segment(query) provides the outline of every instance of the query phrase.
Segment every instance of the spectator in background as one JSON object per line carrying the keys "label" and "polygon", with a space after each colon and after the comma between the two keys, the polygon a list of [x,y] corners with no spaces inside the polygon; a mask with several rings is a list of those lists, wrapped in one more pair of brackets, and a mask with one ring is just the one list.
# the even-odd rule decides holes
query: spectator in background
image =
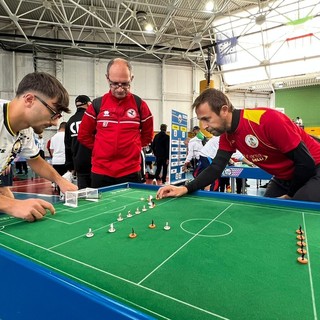
{"label": "spectator in background", "polygon": [[[217,151],[219,147],[219,137],[214,137],[213,135],[213,137],[209,139],[205,145],[200,149],[199,154],[200,157],[196,168],[194,171],[193,176],[196,177],[205,169],[211,164],[213,159],[215,158]],[[216,179],[213,183],[203,188],[203,190],[212,191],[217,191],[219,186],[219,179]]]}
{"label": "spectator in background", "polygon": [[24,174],[27,175],[28,173],[28,169],[27,165],[26,158],[23,157],[19,155],[14,159],[14,161],[16,169],[16,174],[22,175],[24,170]]}
{"label": "spectator in background", "polygon": [[76,174],[78,187],[80,189],[91,187],[91,157],[92,153],[90,149],[82,145],[77,139],[79,127],[83,117],[84,113],[87,109],[89,105],[90,101],[89,97],[85,95],[79,95],[75,100],[75,104],[77,109],[74,115],[68,120],[65,131],[65,147],[66,165],[66,169]]}
{"label": "spectator in background", "polygon": [[300,127],[304,128],[303,127],[303,123],[302,119],[298,116],[297,115],[295,123]]}
{"label": "spectator in background", "polygon": [[[183,141],[184,146],[185,144],[186,150],[186,158],[188,154],[188,146],[191,139],[192,138],[188,137]],[[191,167],[191,165],[184,165],[182,169],[183,169],[184,172],[188,172]]]}
{"label": "spectator in background", "polygon": [[11,163],[8,168],[7,173],[5,174],[0,175],[0,184],[1,192],[0,194],[3,196],[8,197],[12,199],[14,199],[14,196],[11,190],[8,188],[7,187],[13,186],[14,175],[13,172],[13,166]]}
{"label": "spectator in background", "polygon": [[160,174],[162,170],[162,174],[161,181],[162,179],[162,184],[166,184],[167,173],[169,161],[169,149],[170,139],[169,135],[166,134],[167,129],[167,125],[165,124],[161,124],[160,128],[160,132],[156,134],[153,140],[152,145],[152,149],[154,154],[156,158],[156,166],[157,166],[155,174],[155,178],[156,180],[160,180]]}
{"label": "spectator in background", "polygon": [[36,145],[37,145],[40,151],[40,156],[44,159],[45,159],[44,142],[43,135],[41,134],[37,135],[36,133],[35,135]]}
{"label": "spectator in background", "polygon": [[49,156],[52,160],[52,155],[50,147],[51,143],[51,139],[50,138],[47,142],[46,147],[48,151],[49,155]]}
{"label": "spectator in background", "polygon": [[93,104],[89,106],[84,115],[79,128],[78,139],[80,143],[92,150],[92,187],[96,188],[126,182],[134,182],[141,183],[142,179],[141,174],[141,153],[142,147],[146,147],[152,140],[153,136],[153,117],[146,102],[135,96],[130,92],[130,88],[133,77],[131,64],[127,61],[117,57],[109,62],[107,68],[106,77],[110,87],[110,91],[103,96],[99,105],[97,114],[94,105],[98,104],[98,99],[93,100]]}
{"label": "spectator in background", "polygon": [[[243,154],[238,150],[236,150],[236,152],[232,154],[230,161],[231,161],[231,165],[236,165],[236,163],[242,163],[251,167],[254,167],[254,164],[243,156]],[[244,193],[244,190],[242,190],[243,186],[243,179],[241,178],[236,178],[236,193],[239,194]],[[246,178],[244,186],[246,187],[250,187],[251,186],[246,183]]]}
{"label": "spectator in background", "polygon": [[201,131],[200,127],[198,126],[194,126],[193,128],[193,132],[195,136],[200,139],[203,145],[203,146],[208,142],[208,138],[206,137],[205,136]]}
{"label": "spectator in background", "polygon": [[[196,136],[190,139],[187,145],[188,149],[188,151],[186,159],[184,166],[184,170],[187,170],[190,165],[193,169],[194,170],[197,166],[198,162],[200,158],[200,151],[202,148],[203,146],[202,141],[196,134]],[[194,130],[198,128],[199,128],[200,131],[200,128],[196,126],[192,129]]]}
{"label": "spectator in background", "polygon": [[65,164],[65,147],[64,142],[66,122],[61,122],[59,126],[58,132],[54,135],[51,139],[50,149],[52,154],[52,165],[55,170],[62,176],[67,170]]}
{"label": "spectator in background", "polygon": [[[146,159],[145,166],[146,175],[146,179],[153,179],[154,177],[153,165],[153,161],[147,161],[147,159]],[[144,148],[143,149],[146,158],[147,158],[149,156],[153,156],[152,145],[152,143],[149,144],[149,145]]]}

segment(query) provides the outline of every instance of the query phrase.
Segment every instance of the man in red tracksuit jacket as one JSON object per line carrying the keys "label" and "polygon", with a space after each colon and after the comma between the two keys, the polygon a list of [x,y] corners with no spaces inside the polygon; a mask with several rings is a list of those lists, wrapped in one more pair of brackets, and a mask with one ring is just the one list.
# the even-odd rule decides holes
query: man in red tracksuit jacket
{"label": "man in red tracksuit jacket", "polygon": [[107,72],[106,76],[111,90],[103,96],[100,108],[98,114],[96,114],[94,107],[90,104],[83,117],[79,128],[78,137],[79,142],[92,150],[92,187],[96,188],[126,182],[141,182],[141,153],[142,147],[146,146],[152,141],[153,135],[153,117],[145,101],[141,100],[140,109],[134,97],[130,92],[130,86],[133,79],[132,68],[129,62],[121,58],[117,58],[110,61],[107,67]]}

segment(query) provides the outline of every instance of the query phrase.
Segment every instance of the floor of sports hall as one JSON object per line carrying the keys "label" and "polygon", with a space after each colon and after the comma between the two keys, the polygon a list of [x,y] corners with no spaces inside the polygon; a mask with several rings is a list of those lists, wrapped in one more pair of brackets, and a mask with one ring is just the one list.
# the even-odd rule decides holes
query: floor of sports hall
{"label": "floor of sports hall", "polygon": [[[29,170],[28,174],[18,175],[17,173],[14,177],[13,187],[11,188],[12,192],[25,194],[28,196],[32,197],[32,195],[41,195],[48,196],[59,197],[58,193],[51,182],[45,179],[38,177],[30,170]],[[246,195],[258,196],[256,195],[262,196],[265,191],[264,187],[268,181],[262,180],[247,179]],[[150,179],[146,179],[146,184],[152,184],[154,180]]]}

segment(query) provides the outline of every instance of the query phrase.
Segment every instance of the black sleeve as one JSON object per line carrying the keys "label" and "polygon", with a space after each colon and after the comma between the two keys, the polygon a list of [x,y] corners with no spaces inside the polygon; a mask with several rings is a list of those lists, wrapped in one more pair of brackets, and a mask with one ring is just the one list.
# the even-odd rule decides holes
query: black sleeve
{"label": "black sleeve", "polygon": [[166,144],[165,148],[166,148],[165,152],[166,156],[166,160],[170,159],[169,158],[170,150],[170,138],[167,134],[166,136]]}
{"label": "black sleeve", "polygon": [[232,152],[222,151],[224,150],[218,150],[218,151],[210,166],[200,173],[196,178],[186,185],[187,189],[188,189],[188,193],[190,193],[205,187],[213,183],[216,179],[220,177],[223,171],[227,165],[230,158],[231,158]]}
{"label": "black sleeve", "polygon": [[314,160],[310,154],[307,148],[303,142],[299,142],[301,143],[294,149],[285,155],[294,162],[294,169],[293,178],[287,194],[291,197],[295,194],[297,190],[301,188],[310,178],[316,174],[316,166]]}
{"label": "black sleeve", "polygon": [[155,155],[155,151],[156,139],[157,139],[156,136],[154,136],[153,141],[151,143],[151,149],[153,154]]}
{"label": "black sleeve", "polygon": [[65,163],[67,170],[71,170],[70,171],[74,169],[72,153],[71,144],[72,144],[71,137],[70,127],[70,123],[68,122],[65,129],[65,135],[64,139],[65,147],[65,156],[66,158]]}

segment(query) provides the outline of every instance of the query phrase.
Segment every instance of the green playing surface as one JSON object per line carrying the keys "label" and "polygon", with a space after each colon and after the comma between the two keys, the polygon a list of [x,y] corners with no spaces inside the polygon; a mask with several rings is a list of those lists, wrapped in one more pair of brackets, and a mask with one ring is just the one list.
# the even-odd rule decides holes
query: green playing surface
{"label": "green playing surface", "polygon": [[[0,245],[100,292],[108,295],[120,302],[143,311],[159,319],[316,319],[320,313],[320,214],[314,211],[265,205],[252,202],[239,202],[196,196],[191,196],[154,201],[156,206],[150,210],[146,201],[150,194],[155,198],[155,192],[136,188],[124,188],[106,192],[98,202],[80,200],[77,208],[72,208],[56,203],[56,216],[47,216],[41,221],[30,223],[0,215]],[[305,231],[309,264],[303,265],[298,263],[296,231],[300,224]],[[135,215],[136,208],[142,209],[144,204],[148,210]],[[133,227],[137,235],[135,239],[128,238]],[[113,233],[107,232],[112,222],[117,230]],[[90,227],[95,235],[91,238],[85,237]],[[168,231],[163,230],[167,221],[172,228]],[[116,220],[120,213],[124,219],[121,223]],[[148,228],[153,219],[156,229]],[[126,217],[128,210],[134,215],[130,218]]]}

